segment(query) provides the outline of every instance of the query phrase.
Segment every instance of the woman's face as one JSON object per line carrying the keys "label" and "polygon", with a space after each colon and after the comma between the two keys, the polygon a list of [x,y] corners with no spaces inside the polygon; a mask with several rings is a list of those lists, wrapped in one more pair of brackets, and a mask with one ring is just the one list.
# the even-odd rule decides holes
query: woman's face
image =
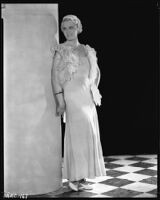
{"label": "woman's face", "polygon": [[64,21],[62,25],[62,30],[64,35],[67,40],[73,40],[77,38],[78,33],[78,29],[77,25],[70,20],[66,21]]}

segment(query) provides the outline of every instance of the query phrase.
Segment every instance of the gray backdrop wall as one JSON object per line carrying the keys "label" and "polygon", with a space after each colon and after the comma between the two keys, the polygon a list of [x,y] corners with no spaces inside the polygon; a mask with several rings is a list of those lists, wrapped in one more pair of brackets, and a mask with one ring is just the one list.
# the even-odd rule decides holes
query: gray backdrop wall
{"label": "gray backdrop wall", "polygon": [[55,191],[61,187],[61,133],[60,118],[55,116],[55,104],[52,92],[51,83],[51,74],[52,56],[50,48],[54,46],[54,42],[58,39],[58,4],[5,4],[5,8],[1,10],[4,22],[4,187],[5,193],[22,194],[40,194]]}

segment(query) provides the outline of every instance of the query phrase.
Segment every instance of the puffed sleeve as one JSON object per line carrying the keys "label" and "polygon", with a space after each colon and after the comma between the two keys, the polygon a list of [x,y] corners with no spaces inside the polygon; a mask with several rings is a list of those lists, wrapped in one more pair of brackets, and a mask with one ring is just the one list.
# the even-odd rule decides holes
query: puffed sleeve
{"label": "puffed sleeve", "polygon": [[88,45],[86,45],[87,53],[88,51],[88,56],[90,63],[91,67],[89,77],[90,77],[90,81],[93,82],[95,82],[95,78],[96,79],[98,74],[97,74],[99,70],[100,72],[97,61],[97,57],[96,54],[97,54],[94,48],[93,48]]}
{"label": "puffed sleeve", "polygon": [[92,55],[94,58],[94,60],[95,58],[97,62],[97,54],[96,50],[89,45],[87,43],[86,47],[88,54]]}
{"label": "puffed sleeve", "polygon": [[99,67],[97,62],[97,58],[95,49],[90,47],[91,46],[87,45],[86,46],[88,52],[88,56],[90,64],[91,67],[89,76],[90,82],[91,91],[95,104],[100,106],[101,104],[101,99],[102,97],[98,88],[98,87],[100,80],[100,72]]}

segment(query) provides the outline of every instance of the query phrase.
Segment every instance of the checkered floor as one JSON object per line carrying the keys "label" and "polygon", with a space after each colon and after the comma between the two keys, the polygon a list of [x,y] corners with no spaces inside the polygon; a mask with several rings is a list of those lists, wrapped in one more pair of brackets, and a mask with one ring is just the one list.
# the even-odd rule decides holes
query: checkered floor
{"label": "checkered floor", "polygon": [[100,177],[93,179],[87,179],[88,182],[93,186],[93,190],[87,191],[80,191],[76,192],[71,190],[68,186],[68,181],[63,179],[63,187],[59,190],[55,192],[44,195],[39,195],[39,197],[62,198],[66,197],[71,198],[83,197],[96,198],[100,197],[104,198],[125,197],[129,197],[138,198],[143,197],[150,198],[157,197],[157,155],[121,155],[123,156],[117,155],[119,156],[110,156],[104,157],[106,170],[106,176]]}

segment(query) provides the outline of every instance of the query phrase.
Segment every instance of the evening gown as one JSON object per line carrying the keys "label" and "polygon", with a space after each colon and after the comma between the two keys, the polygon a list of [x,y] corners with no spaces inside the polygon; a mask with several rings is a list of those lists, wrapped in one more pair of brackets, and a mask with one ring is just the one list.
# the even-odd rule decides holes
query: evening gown
{"label": "evening gown", "polygon": [[100,137],[98,118],[95,103],[93,99],[93,95],[91,91],[91,79],[90,75],[91,71],[91,62],[89,59],[89,51],[92,55],[95,50],[88,45],[83,45],[81,44],[75,49],[69,46],[66,46],[64,43],[59,45],[56,49],[60,53],[61,57],[61,61],[57,69],[58,73],[59,81],[63,88],[64,93],[64,97],[66,105],[65,118],[65,123],[64,150],[64,157],[62,173],[63,179],[67,179],[70,181],[77,181],[81,179],[86,178],[92,179],[98,176],[105,176],[106,174]]}

